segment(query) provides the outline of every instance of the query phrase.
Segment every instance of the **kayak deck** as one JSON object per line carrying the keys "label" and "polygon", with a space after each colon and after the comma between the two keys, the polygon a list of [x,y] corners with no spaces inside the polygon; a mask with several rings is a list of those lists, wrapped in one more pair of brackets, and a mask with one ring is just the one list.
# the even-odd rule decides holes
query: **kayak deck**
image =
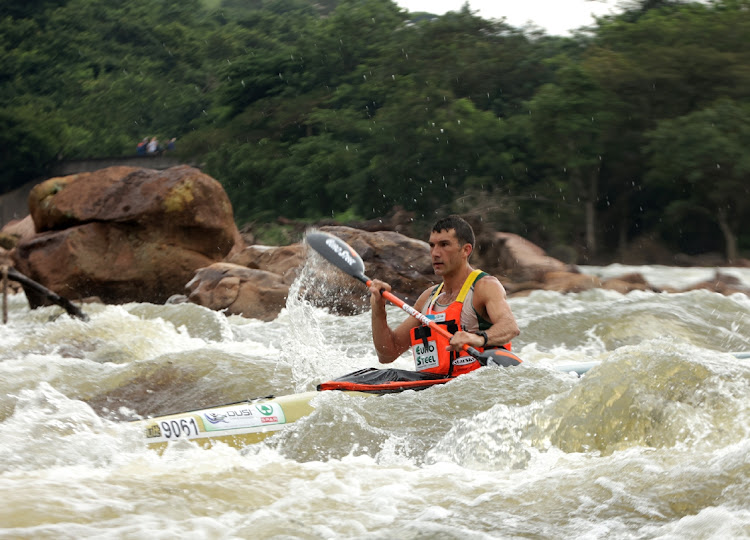
{"label": "kayak deck", "polygon": [[191,440],[203,446],[208,446],[220,442],[239,447],[259,442],[313,411],[310,400],[320,393],[314,391],[278,397],[273,396],[198,410],[162,416],[138,421],[144,425],[147,445],[153,449],[162,450],[171,442],[181,440]]}
{"label": "kayak deck", "polygon": [[[286,426],[312,413],[314,409],[309,403],[324,390],[342,391],[348,394],[364,396],[424,389],[449,382],[455,379],[403,370],[366,368],[320,384],[318,390],[276,397],[270,396],[201,409],[134,421],[144,428],[147,446],[162,452],[172,441],[191,440],[202,446],[208,446],[221,442],[239,448],[259,442],[281,430]],[[600,362],[585,362],[553,367],[557,371],[582,376]],[[739,359],[750,359],[750,353],[731,353]]]}
{"label": "kayak deck", "polygon": [[[286,426],[313,412],[310,401],[322,391],[333,390],[361,396],[401,392],[407,390],[420,390],[447,383],[456,379],[406,370],[366,368],[320,384],[316,391],[312,391],[276,397],[270,396],[196,410],[171,414],[135,421],[144,427],[147,446],[162,452],[171,442],[183,440],[193,441],[202,446],[211,446],[219,441],[238,448],[259,442],[281,430]],[[589,366],[570,366],[565,371],[585,372]]]}

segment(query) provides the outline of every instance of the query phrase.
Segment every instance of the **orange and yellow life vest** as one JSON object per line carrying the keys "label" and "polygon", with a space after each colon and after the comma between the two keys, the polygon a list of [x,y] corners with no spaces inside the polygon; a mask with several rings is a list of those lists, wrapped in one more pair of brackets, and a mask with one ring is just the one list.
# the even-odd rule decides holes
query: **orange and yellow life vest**
{"label": "orange and yellow life vest", "polygon": [[[448,377],[454,377],[477,369],[482,366],[477,360],[464,351],[457,352],[448,350],[449,339],[432,330],[429,326],[423,325],[411,330],[411,345],[417,371],[444,375]],[[447,330],[452,334],[461,330],[461,315],[466,298],[476,282],[487,274],[480,270],[474,270],[466,279],[455,301],[441,311],[435,311],[436,300],[442,289],[443,283],[436,287],[428,300],[425,315],[441,325],[445,325]],[[484,349],[478,349],[481,353]],[[506,344],[505,348],[510,349]]]}

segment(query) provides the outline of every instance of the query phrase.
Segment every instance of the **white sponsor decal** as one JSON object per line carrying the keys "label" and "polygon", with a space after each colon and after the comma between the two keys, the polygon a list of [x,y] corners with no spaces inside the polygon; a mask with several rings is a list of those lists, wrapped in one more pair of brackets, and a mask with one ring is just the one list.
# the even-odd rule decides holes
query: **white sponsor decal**
{"label": "white sponsor decal", "polygon": [[281,424],[285,423],[285,417],[282,408],[276,403],[250,403],[218,409],[208,412],[202,413],[204,427],[206,431],[221,431],[242,428],[257,427],[262,425],[275,424]]}
{"label": "white sponsor decal", "polygon": [[412,347],[412,350],[415,362],[415,370],[420,371],[436,367],[440,364],[439,363],[436,341],[428,341],[426,345],[422,343],[417,344]]}
{"label": "white sponsor decal", "polygon": [[173,440],[209,437],[212,432],[233,431],[237,433],[247,433],[279,430],[287,422],[282,408],[278,403],[264,403],[247,403],[213,409],[209,411],[192,413],[165,419],[157,419],[146,426],[146,436],[150,443],[164,442]]}
{"label": "white sponsor decal", "polygon": [[326,240],[326,245],[333,251],[350,266],[354,265],[356,261],[349,251],[344,249],[335,239],[330,238]]}

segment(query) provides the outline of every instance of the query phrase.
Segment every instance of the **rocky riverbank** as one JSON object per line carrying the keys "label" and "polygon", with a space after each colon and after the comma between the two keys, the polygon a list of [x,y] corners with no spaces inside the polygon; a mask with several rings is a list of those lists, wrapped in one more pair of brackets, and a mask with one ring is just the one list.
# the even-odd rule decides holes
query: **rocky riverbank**
{"label": "rocky riverbank", "polygon": [[[188,301],[230,314],[272,321],[285,305],[290,286],[310,255],[301,241],[280,247],[254,244],[251,235],[241,235],[234,222],[230,203],[220,183],[194,168],[183,166],[161,171],[128,167],[112,167],[93,172],[49,179],[33,189],[29,198],[29,217],[7,225],[0,232],[0,264],[10,265],[58,294],[73,300],[98,300],[106,303]],[[610,289],[625,294],[634,290],[675,292],[679,290],[653,287],[639,274],[630,274],[607,280],[582,273],[577,268],[548,255],[538,246],[517,235],[479,227],[473,264],[500,278],[510,296],[527,295],[536,290],[578,292],[594,288]],[[320,224],[319,228],[342,238],[361,254],[368,275],[391,282],[397,295],[409,302],[438,278],[432,274],[428,243],[411,237],[402,217],[363,223],[355,227]],[[346,276],[328,270],[325,263],[311,265],[316,271],[327,272],[326,280],[339,288],[336,295],[305,291],[310,300],[345,314],[366,310],[367,300],[363,287]],[[714,279],[692,286],[725,294],[750,293],[737,279],[717,271]],[[40,301],[28,298],[33,307]]]}

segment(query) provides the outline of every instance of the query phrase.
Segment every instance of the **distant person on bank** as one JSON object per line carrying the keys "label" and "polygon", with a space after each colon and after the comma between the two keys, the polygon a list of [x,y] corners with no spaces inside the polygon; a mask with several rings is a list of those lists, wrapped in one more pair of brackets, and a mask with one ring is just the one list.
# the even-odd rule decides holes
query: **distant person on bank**
{"label": "distant person on bank", "polygon": [[147,150],[149,140],[147,137],[143,139],[137,144],[136,151],[137,155],[145,155]]}

